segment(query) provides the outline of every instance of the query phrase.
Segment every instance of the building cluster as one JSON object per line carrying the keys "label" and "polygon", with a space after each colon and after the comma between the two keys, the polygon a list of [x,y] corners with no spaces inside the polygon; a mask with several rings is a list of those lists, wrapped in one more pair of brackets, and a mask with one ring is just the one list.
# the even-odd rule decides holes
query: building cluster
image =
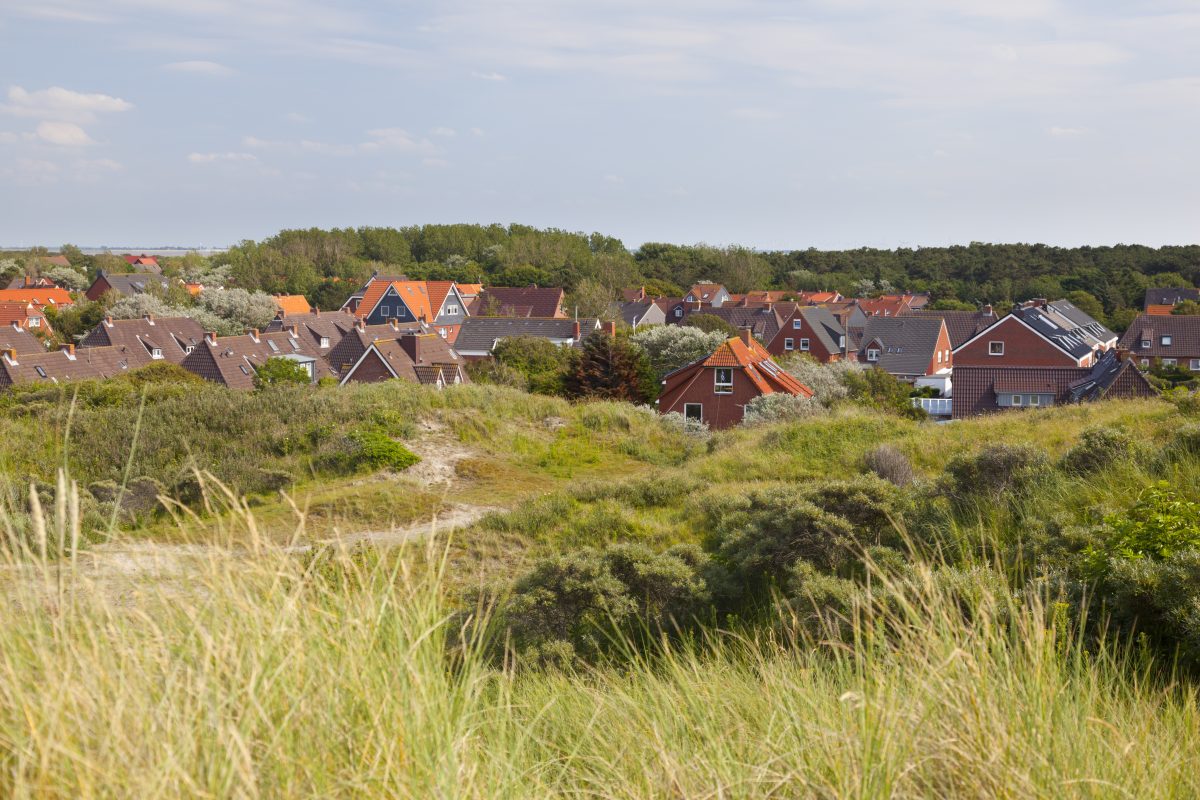
{"label": "building cluster", "polygon": [[[925,392],[913,402],[941,418],[958,418],[1014,408],[1039,407],[1109,398],[1153,396],[1154,390],[1143,373],[1153,367],[1174,367],[1200,372],[1200,317],[1171,314],[1175,307],[1200,295],[1196,289],[1149,290],[1144,312],[1121,337],[1066,300],[1031,299],[1002,314],[989,306],[970,311],[930,309],[928,295],[909,293],[850,299],[835,292],[756,291],[738,295],[715,283],[696,283],[681,297],[651,297],[642,288],[626,289],[603,318],[571,318],[564,309],[564,290],[551,287],[496,287],[375,274],[354,292],[340,310],[322,313],[300,296],[276,296],[278,315],[264,330],[220,337],[189,318],[105,320],[79,342],[48,352],[36,334],[45,306],[70,306],[69,292],[32,281],[0,291],[0,387],[27,382],[105,378],[162,360],[231,388],[251,388],[257,370],[271,358],[287,358],[302,366],[313,382],[328,377],[341,383],[401,379],[439,387],[467,381],[465,363],[490,358],[501,340],[531,336],[574,348],[591,334],[614,335],[618,325],[634,329],[655,325],[683,325],[698,315],[718,317],[738,332],[709,355],[664,377],[658,408],[723,428],[741,421],[748,401],[775,392],[806,398],[811,392],[776,364],[775,357],[802,353],[821,363],[852,361],[876,367]],[[167,280],[153,263],[141,260],[136,273],[99,274],[85,295],[138,294]]]}

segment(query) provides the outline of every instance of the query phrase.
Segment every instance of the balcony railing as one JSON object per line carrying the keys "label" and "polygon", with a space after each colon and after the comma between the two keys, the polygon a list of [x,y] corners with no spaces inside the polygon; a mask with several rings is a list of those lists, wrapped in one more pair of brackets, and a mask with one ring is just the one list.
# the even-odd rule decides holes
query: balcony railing
{"label": "balcony railing", "polygon": [[945,417],[950,417],[952,414],[952,398],[911,398],[913,405],[922,409],[932,416]]}

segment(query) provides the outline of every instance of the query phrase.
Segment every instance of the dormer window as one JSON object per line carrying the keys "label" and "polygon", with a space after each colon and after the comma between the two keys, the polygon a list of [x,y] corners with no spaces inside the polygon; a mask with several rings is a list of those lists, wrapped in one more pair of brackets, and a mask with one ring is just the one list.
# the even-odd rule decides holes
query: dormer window
{"label": "dormer window", "polygon": [[1171,346],[1172,342],[1172,336],[1168,335],[1163,335],[1160,339],[1160,344],[1164,347]]}
{"label": "dormer window", "polygon": [[674,316],[678,318],[683,316],[682,315],[682,309],[676,308],[674,312]]}
{"label": "dormer window", "polygon": [[1003,356],[1005,353],[1005,343],[1002,341],[992,341],[988,343],[988,352],[989,356]]}
{"label": "dormer window", "polygon": [[163,359],[163,354],[161,348],[153,348],[151,351],[151,355],[152,359]]}
{"label": "dormer window", "polygon": [[876,348],[868,348],[866,352],[868,362],[878,362],[880,357],[881,353],[880,349]]}
{"label": "dormer window", "polygon": [[1141,345],[1142,349],[1148,349],[1152,347],[1152,340],[1148,339],[1141,339]]}
{"label": "dormer window", "polygon": [[319,346],[324,349],[330,347],[330,341],[328,337],[320,337],[320,342]]}
{"label": "dormer window", "polygon": [[451,304],[446,306],[445,314],[450,315],[458,315],[460,312],[460,307],[456,304]]}
{"label": "dormer window", "polygon": [[733,372],[732,368],[716,368],[714,379],[714,390],[716,394],[731,394],[733,390]]}

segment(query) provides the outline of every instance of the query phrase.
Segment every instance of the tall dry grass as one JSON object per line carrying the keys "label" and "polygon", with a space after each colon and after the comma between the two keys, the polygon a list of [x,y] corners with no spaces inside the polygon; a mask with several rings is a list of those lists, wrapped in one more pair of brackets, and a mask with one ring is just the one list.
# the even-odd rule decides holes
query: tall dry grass
{"label": "tall dry grass", "polygon": [[6,529],[0,603],[0,795],[12,797],[1032,797],[1187,797],[1200,795],[1200,715],[1195,688],[1166,680],[1153,666],[1120,650],[1084,648],[1050,602],[982,590],[964,614],[961,591],[952,596],[921,572],[888,609],[863,607],[855,620],[855,645],[714,634],[709,641],[585,673],[515,672],[489,665],[478,642],[460,638],[465,620],[444,596],[440,544],[431,538],[424,552],[385,557],[375,550],[290,550],[254,537],[251,513],[242,505],[237,547],[162,548],[157,555],[173,568],[113,573],[103,545],[88,554],[75,551],[71,484],[62,478],[54,507],[34,510],[31,530]]}

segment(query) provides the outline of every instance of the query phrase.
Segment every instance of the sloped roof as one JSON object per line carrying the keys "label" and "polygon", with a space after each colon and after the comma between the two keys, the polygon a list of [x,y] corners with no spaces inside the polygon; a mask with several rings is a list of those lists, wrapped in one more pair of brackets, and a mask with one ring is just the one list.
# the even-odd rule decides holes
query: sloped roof
{"label": "sloped roof", "polygon": [[254,387],[254,376],[257,368],[273,357],[290,357],[313,362],[316,379],[330,375],[331,371],[318,352],[304,340],[284,332],[260,333],[257,339],[249,334],[227,337],[218,337],[214,342],[207,339],[183,359],[182,366],[203,378],[237,389],[250,389]]}
{"label": "sloped roof", "polygon": [[1071,398],[1075,402],[1100,399],[1105,396],[1123,374],[1129,374],[1133,379],[1133,388],[1131,392],[1126,392],[1126,396],[1153,397],[1158,393],[1131,359],[1122,359],[1118,350],[1108,350],[1096,362],[1088,376],[1079,379],[1070,385]]}
{"label": "sloped roof", "polygon": [[0,302],[0,325],[11,326],[13,322],[22,323],[31,318],[44,319],[44,315],[32,303],[22,302]]}
{"label": "sloped roof", "polygon": [[686,311],[684,319],[696,315],[712,315],[724,320],[737,328],[750,328],[755,337],[764,342],[770,342],[778,332],[782,324],[782,317],[774,308],[734,306],[725,305],[720,307],[693,308]]}
{"label": "sloped roof", "polygon": [[861,338],[859,352],[863,355],[875,342],[879,342],[881,353],[877,365],[893,375],[924,375],[935,356],[939,334],[944,324],[940,318],[915,316],[883,317],[869,317]]}
{"label": "sloped roof", "polygon": [[1102,344],[1115,340],[1116,335],[1095,320],[1066,301],[1057,301],[1056,303],[1030,304],[1014,309],[1013,314],[1026,323],[1037,333],[1077,359],[1085,357]]}
{"label": "sloped roof", "polygon": [[815,306],[799,306],[796,311],[804,324],[802,331],[804,335],[812,335],[820,341],[827,353],[840,353],[842,348],[839,339],[846,334],[843,328],[831,312],[827,309]]}
{"label": "sloped roof", "polygon": [[0,289],[0,303],[31,303],[39,308],[47,305],[56,306],[69,306],[73,304],[73,300],[66,290],[56,287],[37,287],[33,288]]}
{"label": "sloped roof", "polygon": [[14,350],[19,354],[45,352],[47,348],[36,336],[27,329],[11,324],[0,325],[0,349]]}
{"label": "sloped roof", "polygon": [[[1200,316],[1188,315],[1154,315],[1142,314],[1135,319],[1120,340],[1119,346],[1130,351],[1137,358],[1200,358]],[[1162,336],[1171,336],[1171,344],[1166,346],[1162,345]],[[1151,341],[1151,347],[1143,349],[1140,345],[1144,339]]]}
{"label": "sloped roof", "polygon": [[494,287],[488,286],[478,296],[474,309],[485,309],[490,313],[498,316],[548,318],[562,317],[562,304],[564,297],[564,290],[556,287]]}
{"label": "sloped roof", "polygon": [[694,302],[711,302],[718,293],[726,287],[718,283],[702,282],[693,285],[688,292],[688,296],[694,297]]}
{"label": "sloped roof", "polygon": [[290,314],[307,314],[312,311],[311,307],[306,298],[302,295],[272,295],[277,306],[285,315]]}
{"label": "sloped roof", "polygon": [[950,339],[952,348],[956,348],[993,324],[999,318],[990,307],[983,310],[976,311],[956,310],[945,310],[907,309],[902,312],[902,316],[915,316],[936,317],[941,319],[945,322]]}
{"label": "sloped roof", "polygon": [[418,322],[409,323],[399,323],[394,327],[389,323],[374,325],[353,326],[342,335],[328,352],[326,358],[332,369],[338,373],[343,373],[345,365],[354,365],[374,340],[394,338],[404,331],[427,332],[427,327]]}
{"label": "sloped roof", "polygon": [[143,348],[150,354],[155,347],[161,350],[164,359],[173,363],[181,363],[187,352],[187,348],[197,346],[203,341],[205,332],[203,326],[196,320],[184,317],[170,317],[164,318],[142,317],[133,319],[106,319],[89,332],[80,343],[80,349],[113,346],[122,346],[132,349]]}
{"label": "sloped roof", "polygon": [[720,345],[708,356],[669,373],[662,378],[664,382],[681,373],[699,368],[712,368],[725,367],[741,369],[762,394],[785,393],[810,398],[814,392],[776,364],[767,350],[752,338],[747,344],[739,335],[728,339]]}
{"label": "sloped roof", "polygon": [[[466,377],[461,368],[461,360],[445,340],[435,334],[411,333],[403,336],[372,340],[363,356],[373,350],[397,378],[429,385],[437,384],[439,379],[445,383],[466,382]],[[353,376],[353,370],[344,377],[343,382]]]}
{"label": "sloped roof", "polygon": [[265,328],[264,332],[282,331],[286,327],[295,326],[298,332],[306,336],[312,345],[319,347],[321,338],[327,338],[331,344],[336,344],[346,332],[352,329],[358,322],[357,316],[341,310],[330,312],[312,312],[300,314],[277,315]]}
{"label": "sloped roof", "polygon": [[610,307],[609,312],[610,316],[621,321],[630,326],[640,325],[647,313],[659,307],[651,300],[614,302]]}
{"label": "sloped roof", "polygon": [[1200,301],[1200,289],[1187,287],[1177,288],[1149,288],[1145,290],[1144,308],[1148,309],[1153,305],[1163,306],[1161,305],[1174,306],[1186,300]]}
{"label": "sloped roof", "polygon": [[954,367],[953,417],[960,418],[998,411],[997,394],[1052,394],[1054,404],[1096,400],[1109,396],[1109,390],[1123,374],[1134,375],[1133,388],[1123,393],[1121,397],[1150,397],[1156,393],[1130,360],[1121,361],[1118,351],[1112,350],[1102,355],[1093,367]]}
{"label": "sloped roof", "polygon": [[[498,340],[522,336],[546,338],[562,342],[575,338],[575,320],[557,318],[500,317],[470,317],[462,322],[454,348],[461,353],[490,353]],[[599,320],[593,318],[579,320],[580,340],[599,328]]]}
{"label": "sloped roof", "polygon": [[104,272],[99,275],[116,291],[127,296],[136,295],[145,293],[147,286],[156,285],[166,288],[169,284],[169,279],[157,273],[112,273]]}
{"label": "sloped roof", "polygon": [[426,284],[428,296],[428,303],[431,313],[429,321],[433,320],[441,310],[446,299],[455,285],[453,281],[427,281]]}
{"label": "sloped roof", "polygon": [[0,358],[0,385],[6,386],[31,382],[61,382],[112,377],[148,364],[152,361],[149,355],[143,348],[111,347],[77,348],[73,354],[62,350],[45,351],[18,355],[15,364],[6,358]]}

